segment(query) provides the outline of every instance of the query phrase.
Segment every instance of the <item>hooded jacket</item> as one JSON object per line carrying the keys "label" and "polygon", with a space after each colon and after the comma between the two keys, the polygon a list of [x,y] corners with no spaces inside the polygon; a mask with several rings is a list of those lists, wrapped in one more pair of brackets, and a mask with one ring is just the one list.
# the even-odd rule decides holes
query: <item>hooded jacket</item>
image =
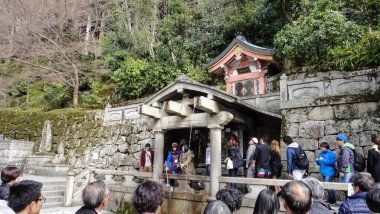
{"label": "hooded jacket", "polygon": [[295,165],[293,160],[297,155],[296,149],[299,147],[299,144],[295,142],[289,144],[287,150],[286,149],[287,163],[287,170],[288,174],[290,174],[295,170],[299,170],[299,168]]}
{"label": "hooded jacket", "polygon": [[354,154],[352,150],[356,149],[355,148],[351,143],[346,142],[341,148],[337,162],[338,171],[344,173],[355,172],[353,165],[354,163]]}
{"label": "hooded jacket", "polygon": [[[334,170],[336,159],[336,154],[330,150],[327,150],[319,154],[316,162],[320,167],[320,171],[322,176],[334,176],[335,174],[335,168]],[[321,156],[324,159],[320,160]]]}
{"label": "hooded jacket", "polygon": [[336,214],[334,210],[329,205],[324,202],[320,200],[314,200],[314,201],[309,213],[312,214]]}
{"label": "hooded jacket", "polygon": [[358,192],[353,195],[348,197],[348,201],[347,199],[340,207],[339,210],[339,214],[351,214],[355,213],[366,214],[371,214],[371,212],[368,207],[366,203],[366,199],[365,199],[367,192]]}

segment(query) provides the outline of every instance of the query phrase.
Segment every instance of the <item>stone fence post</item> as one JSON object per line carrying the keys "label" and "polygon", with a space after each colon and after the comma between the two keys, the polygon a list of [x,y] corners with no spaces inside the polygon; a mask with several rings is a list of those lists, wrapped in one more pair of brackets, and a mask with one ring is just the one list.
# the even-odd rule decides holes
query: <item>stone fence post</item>
{"label": "stone fence post", "polygon": [[66,179],[66,186],[64,206],[66,207],[71,205],[72,203],[74,188],[74,183],[75,175],[72,171],[68,172]]}

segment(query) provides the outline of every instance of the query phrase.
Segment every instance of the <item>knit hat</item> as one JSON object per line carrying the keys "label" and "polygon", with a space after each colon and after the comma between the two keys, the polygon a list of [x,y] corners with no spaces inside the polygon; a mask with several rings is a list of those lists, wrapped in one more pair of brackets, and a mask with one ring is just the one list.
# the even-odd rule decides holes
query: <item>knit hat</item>
{"label": "knit hat", "polygon": [[172,147],[178,147],[178,144],[175,142],[173,142],[171,146]]}
{"label": "knit hat", "polygon": [[338,139],[336,140],[340,140],[344,142],[347,142],[347,137],[342,134],[338,134],[336,138]]}
{"label": "knit hat", "polygon": [[250,139],[253,141],[257,144],[258,143],[258,139],[254,137]]}

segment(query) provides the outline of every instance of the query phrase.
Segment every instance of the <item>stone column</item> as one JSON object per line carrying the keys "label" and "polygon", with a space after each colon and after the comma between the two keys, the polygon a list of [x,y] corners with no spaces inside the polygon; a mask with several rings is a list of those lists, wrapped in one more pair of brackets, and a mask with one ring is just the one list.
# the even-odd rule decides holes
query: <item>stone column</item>
{"label": "stone column", "polygon": [[153,174],[153,180],[157,182],[159,182],[159,178],[161,173],[162,173],[163,168],[164,156],[164,131],[160,130],[162,131],[157,131],[155,134],[155,142],[154,151],[155,155],[154,155]]}
{"label": "stone column", "polygon": [[221,146],[222,142],[221,139],[221,135],[222,127],[220,126],[212,126],[214,127],[209,127],[210,129],[211,154],[211,165],[210,170],[211,168],[210,177],[210,195],[211,199],[215,199],[216,194],[219,189],[219,178],[221,175]]}
{"label": "stone column", "polygon": [[288,97],[287,82],[287,77],[285,73],[283,73],[280,78],[280,100],[281,102],[288,101]]}

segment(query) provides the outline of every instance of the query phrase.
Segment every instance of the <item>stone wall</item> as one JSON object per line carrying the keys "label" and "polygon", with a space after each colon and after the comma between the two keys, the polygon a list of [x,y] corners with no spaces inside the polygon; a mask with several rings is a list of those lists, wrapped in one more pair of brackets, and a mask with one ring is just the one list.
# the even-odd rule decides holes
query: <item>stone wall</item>
{"label": "stone wall", "polygon": [[[341,71],[319,72],[309,72],[291,73],[282,78],[281,90],[287,92],[282,94],[281,110],[283,117],[283,121],[282,134],[291,136],[296,142],[300,143],[307,152],[311,165],[309,170],[313,173],[319,173],[319,168],[315,163],[315,159],[320,152],[319,147],[320,143],[325,142],[329,143],[331,148],[338,154],[339,150],[336,144],[336,135],[342,133],[348,136],[349,142],[355,145],[358,152],[362,154],[366,157],[370,144],[370,137],[374,134],[379,136],[380,132],[380,68],[367,70],[350,72]],[[286,157],[285,150],[282,150],[282,158],[286,169],[285,161]],[[286,88],[284,83],[285,78]]]}
{"label": "stone wall", "polygon": [[[19,131],[18,138],[27,138],[27,135],[20,135],[23,134],[30,134],[31,139],[34,143],[34,152],[38,151],[39,146],[41,139],[41,134],[45,120],[50,120],[52,124],[53,140],[52,152],[56,153],[59,142],[64,144],[64,153],[66,157],[66,163],[71,165],[75,168],[77,172],[81,169],[87,167],[90,162],[95,162],[100,168],[109,169],[123,169],[124,166],[129,166],[138,167],[139,163],[139,157],[141,148],[148,142],[153,144],[152,120],[144,116],[131,118],[125,117],[122,125],[118,124],[106,126],[103,126],[103,111],[86,111],[73,110],[42,112],[35,112],[19,111],[7,109],[0,109],[0,133],[6,134],[6,137],[14,137],[11,133],[14,129]],[[92,159],[98,155],[98,159]]]}

